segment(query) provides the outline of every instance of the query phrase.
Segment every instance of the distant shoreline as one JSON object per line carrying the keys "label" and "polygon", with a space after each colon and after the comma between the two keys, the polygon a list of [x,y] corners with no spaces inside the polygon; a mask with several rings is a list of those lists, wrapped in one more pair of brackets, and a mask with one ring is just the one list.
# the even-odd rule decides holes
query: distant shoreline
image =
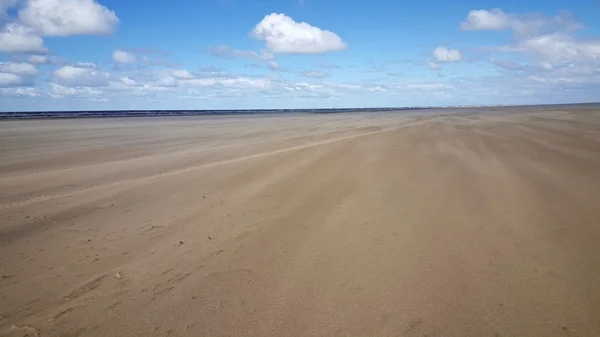
{"label": "distant shoreline", "polygon": [[600,109],[600,103],[569,103],[567,104],[523,105],[481,106],[458,106],[404,107],[376,108],[356,108],[324,109],[254,109],[232,110],[100,110],[78,111],[34,111],[12,112],[0,112],[0,120],[29,120],[52,119],[108,118],[156,117],[212,116],[228,116],[237,115],[241,116],[254,115],[310,114],[325,114],[344,113],[367,112],[382,112],[405,111],[428,110],[477,109],[490,109],[494,110],[499,109],[524,108],[530,109],[534,108],[555,107],[578,107],[582,108],[597,105]]}
{"label": "distant shoreline", "polygon": [[292,114],[296,113],[305,114],[323,114],[336,113],[359,112],[373,112],[403,110],[420,110],[428,108],[370,108],[368,109],[255,109],[233,110],[103,110],[81,111],[42,111],[20,112],[4,112],[0,113],[0,120],[19,119],[51,119],[94,118],[112,118],[135,117],[168,117],[191,116],[259,115],[269,115]]}

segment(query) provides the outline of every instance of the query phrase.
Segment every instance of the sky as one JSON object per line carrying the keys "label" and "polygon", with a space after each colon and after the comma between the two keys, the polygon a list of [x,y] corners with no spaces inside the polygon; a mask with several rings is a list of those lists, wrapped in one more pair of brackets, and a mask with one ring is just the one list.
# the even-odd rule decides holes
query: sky
{"label": "sky", "polygon": [[465,105],[497,105],[600,102],[600,0],[464,1],[431,0],[413,1],[377,0],[0,0],[0,111],[159,109],[253,109],[387,107]]}

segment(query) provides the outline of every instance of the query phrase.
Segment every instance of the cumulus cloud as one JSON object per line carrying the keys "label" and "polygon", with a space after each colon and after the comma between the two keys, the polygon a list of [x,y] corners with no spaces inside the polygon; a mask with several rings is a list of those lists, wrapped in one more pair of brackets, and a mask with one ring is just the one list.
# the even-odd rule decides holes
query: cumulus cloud
{"label": "cumulus cloud", "polygon": [[43,55],[31,55],[28,59],[29,62],[36,64],[44,64],[48,63],[49,60],[47,56]]}
{"label": "cumulus cloud", "polygon": [[330,31],[321,29],[304,22],[298,23],[291,18],[283,14],[272,13],[268,15],[252,30],[251,34],[254,38],[265,41],[267,49],[274,53],[305,54],[318,54],[335,51],[342,51],[348,49],[347,44],[337,35]]}
{"label": "cumulus cloud", "polygon": [[64,64],[66,61],[60,58],[54,56],[44,55],[30,55],[27,59],[28,62],[32,64]]}
{"label": "cumulus cloud", "polygon": [[53,81],[57,84],[67,87],[74,87],[78,86],[87,87],[103,86],[107,85],[110,77],[109,74],[98,69],[90,64],[87,66],[78,66],[68,65],[54,71],[53,77]]}
{"label": "cumulus cloud", "polygon": [[32,29],[16,23],[8,23],[0,32],[0,52],[11,53],[45,52],[48,51],[44,46],[43,40],[40,36],[36,35]]}
{"label": "cumulus cloud", "polygon": [[99,35],[111,34],[119,21],[114,12],[101,5],[93,0],[25,0],[23,7],[19,10],[17,18],[9,17],[7,10],[17,4],[18,0],[0,0],[0,22],[8,19],[8,23],[4,25],[0,31],[0,52],[11,53],[44,53],[48,50],[44,46],[43,36]]}
{"label": "cumulus cloud", "polygon": [[23,76],[35,76],[38,74],[38,70],[31,64],[26,63],[4,62],[0,62],[0,72],[13,74]]}
{"label": "cumulus cloud", "polygon": [[38,74],[38,70],[32,65],[27,63],[5,62],[0,62],[0,87],[13,87],[26,86],[33,85],[33,81],[34,77]]}
{"label": "cumulus cloud", "polygon": [[125,51],[121,50],[116,50],[112,52],[112,60],[118,63],[135,63],[137,58],[136,59],[136,55],[130,52]]}
{"label": "cumulus cloud", "polygon": [[28,0],[24,8],[20,10],[18,16],[20,21],[26,25],[33,28],[42,36],[60,36],[83,35],[106,35],[112,33],[119,21],[115,13],[93,0]]}
{"label": "cumulus cloud", "polygon": [[469,12],[465,21],[460,24],[460,29],[465,30],[502,30],[508,28],[509,24],[509,18],[502,10],[498,9],[493,9],[491,10],[473,10]]}
{"label": "cumulus cloud", "polygon": [[14,74],[10,73],[6,73],[0,72],[0,87],[11,87],[24,85],[24,78],[21,76]]}
{"label": "cumulus cloud", "polygon": [[461,59],[461,55],[459,51],[457,50],[448,48],[444,46],[439,46],[441,47],[438,47],[432,52],[435,58],[438,62],[456,62],[460,60]]}

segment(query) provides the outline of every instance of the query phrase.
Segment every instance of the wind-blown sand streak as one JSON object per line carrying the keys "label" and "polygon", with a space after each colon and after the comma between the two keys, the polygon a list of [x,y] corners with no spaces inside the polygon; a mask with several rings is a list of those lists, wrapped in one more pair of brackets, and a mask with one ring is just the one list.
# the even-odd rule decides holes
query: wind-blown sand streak
{"label": "wind-blown sand streak", "polygon": [[0,185],[0,335],[15,336],[227,336],[600,336],[600,250],[600,207],[600,112],[593,110],[550,109],[464,110],[441,116],[419,116],[390,113],[294,116],[36,121],[0,123],[0,139],[3,143]]}
{"label": "wind-blown sand streak", "polygon": [[[95,185],[88,186],[71,191],[60,193],[39,195],[25,200],[4,204],[0,204],[0,210],[16,207],[22,207],[33,203],[73,196],[83,193],[118,186],[129,183],[137,182],[145,180],[162,178],[177,174],[185,173],[221,165],[237,163],[242,161],[256,159],[288,152],[332,143],[370,135],[385,131],[397,130],[403,128],[418,125],[424,122],[420,121],[402,125],[387,129],[360,133],[349,136],[341,137],[290,147],[230,159],[222,160],[200,165],[191,166],[170,171],[160,172],[145,176]],[[77,166],[72,169],[96,167],[99,165],[90,165],[86,166]],[[71,169],[62,169],[64,170],[46,171],[42,171],[43,173],[52,172],[67,172]],[[117,161],[108,163],[114,165]],[[256,145],[255,142],[250,145]]]}

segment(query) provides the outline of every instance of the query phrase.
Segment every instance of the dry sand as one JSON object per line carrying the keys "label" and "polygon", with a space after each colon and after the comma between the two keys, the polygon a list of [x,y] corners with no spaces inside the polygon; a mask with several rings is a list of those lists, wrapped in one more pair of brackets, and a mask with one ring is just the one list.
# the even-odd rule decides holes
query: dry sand
{"label": "dry sand", "polygon": [[390,113],[328,115],[18,121],[0,123],[0,335],[20,336],[476,336],[600,336],[600,114],[596,109],[554,109],[453,112],[442,117],[430,111],[422,114]]}

